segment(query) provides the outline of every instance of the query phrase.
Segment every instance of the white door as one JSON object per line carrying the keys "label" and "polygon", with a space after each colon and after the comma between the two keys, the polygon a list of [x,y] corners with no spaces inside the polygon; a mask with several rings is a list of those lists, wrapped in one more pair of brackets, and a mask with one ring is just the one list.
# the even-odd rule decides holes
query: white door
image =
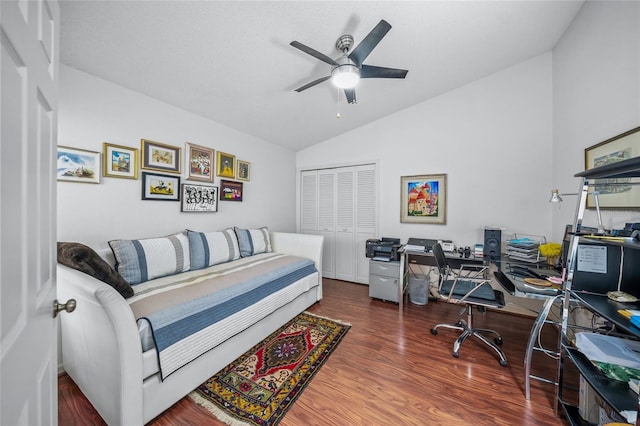
{"label": "white door", "polygon": [[351,167],[344,167],[336,170],[336,242],[335,244],[336,250],[335,256],[336,260],[336,278],[342,280],[356,282],[356,260],[355,255],[356,251],[354,234],[355,226],[354,208],[355,204],[354,199],[354,169]]}
{"label": "white door", "polygon": [[377,199],[375,165],[363,165],[355,167],[356,181],[354,198],[355,202],[355,229],[356,265],[356,282],[361,283],[369,284],[369,260],[366,256],[366,240],[375,237],[376,231],[377,207]]}
{"label": "white door", "polygon": [[57,108],[59,37],[59,7],[56,1],[18,1],[2,0],[0,4],[0,74],[0,329],[0,425],[57,425],[57,323],[52,314],[56,291],[55,285],[56,203],[55,158],[57,126]]}
{"label": "white door", "polygon": [[317,171],[318,181],[318,231],[320,235],[324,236],[322,275],[327,278],[336,278],[336,257],[335,210],[335,171],[331,169]]}

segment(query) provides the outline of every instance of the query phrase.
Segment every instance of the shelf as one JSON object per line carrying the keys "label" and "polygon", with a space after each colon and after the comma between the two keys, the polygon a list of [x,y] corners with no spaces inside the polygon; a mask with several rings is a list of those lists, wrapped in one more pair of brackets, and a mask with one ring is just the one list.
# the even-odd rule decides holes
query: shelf
{"label": "shelf", "polygon": [[562,407],[566,418],[571,426],[591,426],[591,424],[580,417],[579,413],[578,408],[572,405],[569,405],[565,403],[562,403]]}
{"label": "shelf", "polygon": [[605,402],[618,412],[625,410],[630,410],[634,411],[638,409],[638,395],[630,389],[627,383],[610,379],[603,375],[600,370],[596,367],[579,351],[573,348],[566,348],[567,352],[569,356],[580,373],[601,397]]}
{"label": "shelf", "polygon": [[[600,237],[598,238],[588,238],[588,236],[580,236],[580,243],[595,244],[601,244],[608,245],[619,246],[636,250],[640,250],[640,241],[636,240],[629,241],[628,239],[621,241],[613,239],[608,239]],[[610,238],[615,238],[614,236]]]}
{"label": "shelf", "polygon": [[631,322],[616,311],[623,309],[640,310],[640,302],[632,303],[624,303],[616,302],[610,299],[605,295],[585,293],[578,291],[573,291],[573,296],[586,306],[588,309],[616,325],[619,329],[636,336],[640,337],[640,329],[630,323]]}
{"label": "shelf", "polygon": [[574,175],[576,177],[582,177],[587,179],[616,178],[621,178],[636,177],[640,176],[640,157],[636,157],[603,166],[581,172]]}

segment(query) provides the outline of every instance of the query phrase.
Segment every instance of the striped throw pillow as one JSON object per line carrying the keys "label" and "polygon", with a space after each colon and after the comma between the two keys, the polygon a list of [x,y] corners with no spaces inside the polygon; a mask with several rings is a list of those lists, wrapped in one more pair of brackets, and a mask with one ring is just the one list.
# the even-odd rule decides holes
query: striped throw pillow
{"label": "striped throw pillow", "polygon": [[133,285],[159,277],[176,274],[190,270],[189,240],[183,232],[163,237],[135,240],[118,240],[108,241],[116,260],[116,271],[127,281]]}
{"label": "striped throw pillow", "polygon": [[238,259],[240,258],[240,252],[237,239],[233,229],[229,228],[223,231],[209,232],[203,232],[187,231],[190,246],[191,266],[192,270],[200,269],[226,262]]}
{"label": "striped throw pillow", "polygon": [[270,241],[269,232],[267,227],[262,227],[258,229],[243,229],[235,227],[235,232],[237,236],[240,249],[240,254],[242,257],[246,257],[261,253],[268,253],[272,251]]}

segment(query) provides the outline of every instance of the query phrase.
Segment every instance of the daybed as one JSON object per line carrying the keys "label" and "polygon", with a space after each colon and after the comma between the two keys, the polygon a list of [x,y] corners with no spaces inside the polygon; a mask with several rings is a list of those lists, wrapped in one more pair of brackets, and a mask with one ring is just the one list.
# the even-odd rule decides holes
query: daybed
{"label": "daybed", "polygon": [[[201,257],[193,253],[196,245],[190,235],[190,259],[180,259],[185,263],[191,263],[187,271],[152,279],[132,286],[136,294],[126,299],[113,287],[85,273],[59,263],[57,271],[58,298],[62,300],[75,299],[78,305],[74,312],[61,314],[62,356],[65,370],[109,425],[141,425],[147,423],[282,325],[322,298],[321,263],[323,236],[273,232],[266,234],[267,252],[207,266],[215,257],[212,250],[203,266]],[[144,312],[148,307],[137,307],[141,292],[156,292],[162,294],[164,288],[182,280],[197,280],[200,273],[223,279],[222,289],[234,289],[247,283],[228,287],[230,277],[245,274],[249,264],[265,265],[275,254],[311,259],[316,269],[308,275],[241,309],[223,321],[223,340],[197,335],[173,345],[173,350],[168,356],[170,365],[177,352],[188,351],[206,341],[214,347],[203,349],[184,365],[167,369],[161,367],[159,354],[154,342],[160,347],[160,338],[154,332],[152,340],[141,336],[143,326],[150,324],[143,319],[136,321],[135,309],[143,318],[152,317]],[[95,251],[124,277],[122,265],[116,265],[114,255],[121,256],[128,246],[120,244],[118,251],[110,241],[112,249],[100,249]],[[265,274],[259,273],[258,277],[243,280],[250,282],[261,279]],[[218,314],[219,307],[227,305],[221,303],[209,311]],[[203,268],[194,272],[192,268],[199,262]],[[149,258],[149,270],[156,267]],[[165,299],[175,299],[175,293]]]}

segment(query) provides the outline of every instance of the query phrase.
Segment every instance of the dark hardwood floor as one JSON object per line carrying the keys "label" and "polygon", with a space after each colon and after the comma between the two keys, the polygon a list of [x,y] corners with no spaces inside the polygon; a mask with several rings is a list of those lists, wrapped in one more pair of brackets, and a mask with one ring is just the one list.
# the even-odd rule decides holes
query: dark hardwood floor
{"label": "dark hardwood floor", "polygon": [[[524,397],[524,351],[533,319],[497,312],[475,313],[476,325],[497,330],[502,334],[509,366],[501,368],[494,353],[474,339],[466,340],[457,359],[451,356],[452,346],[457,334],[452,331],[441,330],[435,337],[429,331],[436,322],[457,322],[460,307],[430,300],[427,305],[419,306],[407,302],[401,316],[396,304],[369,299],[368,286],[324,279],[324,299],[310,308],[310,312],[352,323],[351,329],[281,422],[281,426],[318,425],[561,425],[567,423],[554,415],[554,389],[552,385],[532,380],[532,395],[528,402]],[[64,374],[59,377],[59,425],[100,425],[105,424],[70,378]],[[184,398],[149,424],[155,425],[223,425],[206,410]],[[554,377],[555,361],[540,354],[535,356],[534,372],[543,377]],[[556,338],[551,328],[543,336],[544,343],[551,346]]]}

